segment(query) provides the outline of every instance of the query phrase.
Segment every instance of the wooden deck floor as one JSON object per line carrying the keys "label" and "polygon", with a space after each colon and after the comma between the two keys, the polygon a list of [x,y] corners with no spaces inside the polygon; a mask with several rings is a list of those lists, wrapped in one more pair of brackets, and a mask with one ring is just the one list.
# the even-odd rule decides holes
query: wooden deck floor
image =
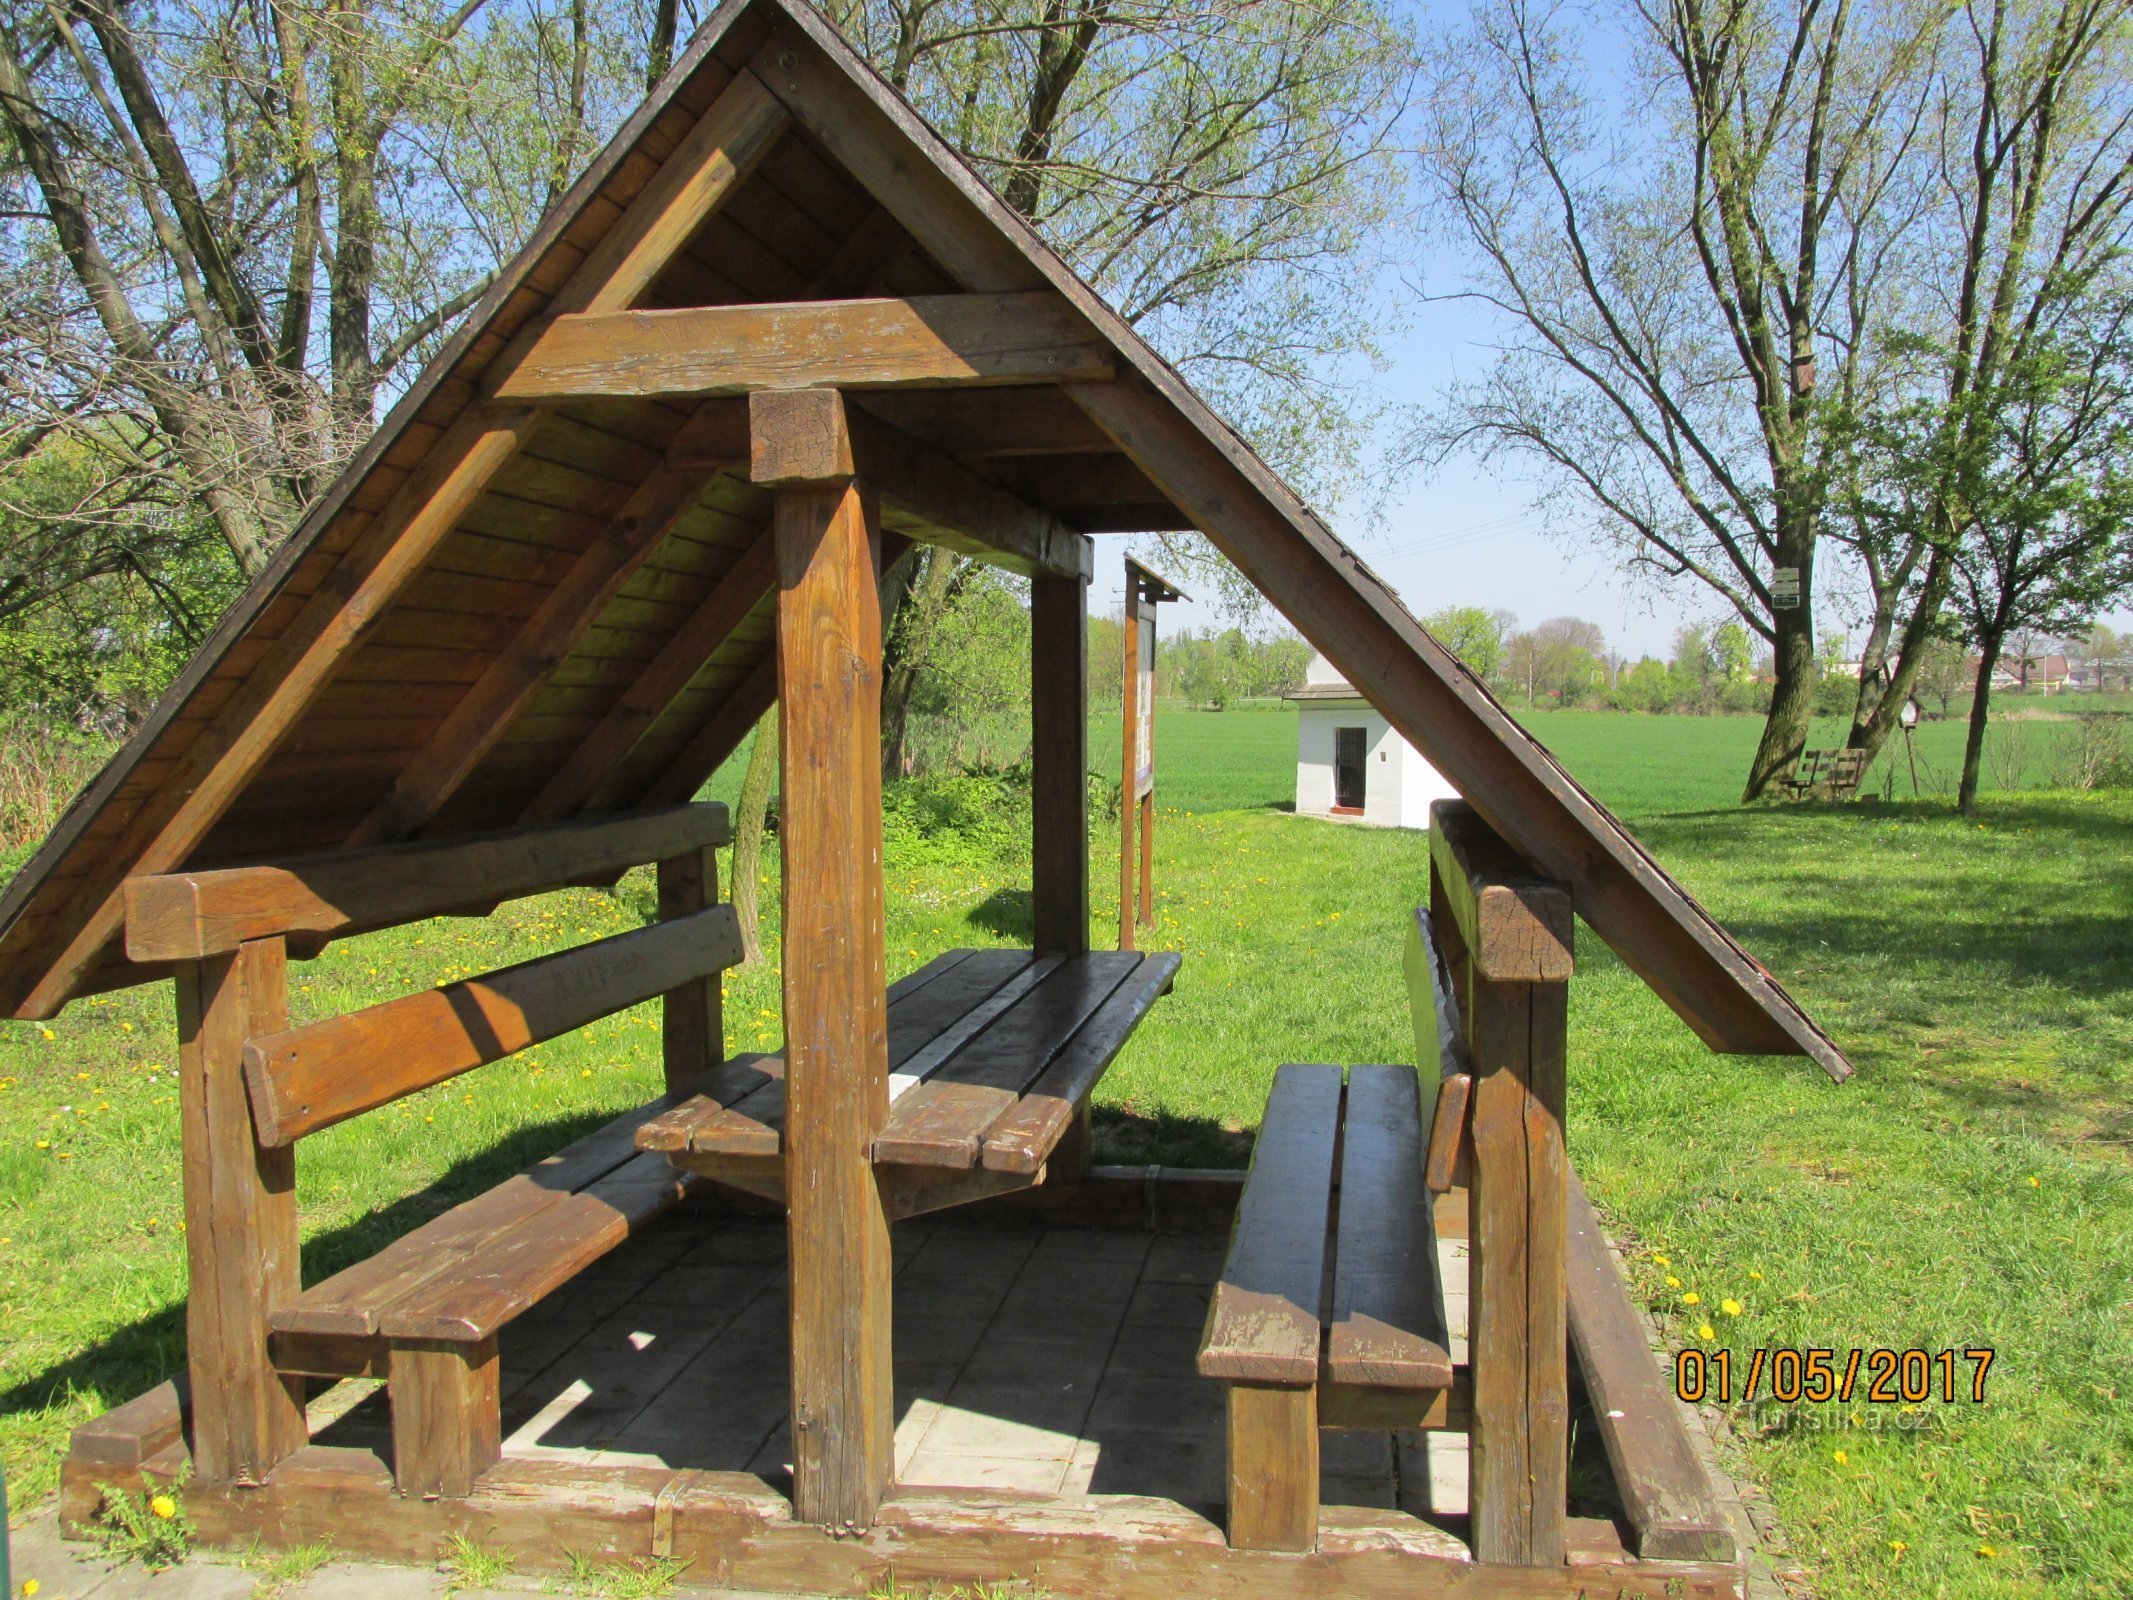
{"label": "wooden deck floor", "polygon": [[[894,1231],[898,1482],[1041,1494],[1158,1494],[1220,1519],[1224,1432],[1223,1385],[1197,1377],[1192,1364],[1225,1240],[1218,1234],[1158,1235],[949,1214],[899,1223]],[[505,1455],[607,1464],[755,1472],[785,1490],[790,1460],[783,1221],[682,1213],[613,1254],[506,1331],[503,1344]],[[1326,1434],[1322,1443],[1325,1503],[1401,1510],[1434,1522],[1465,1514],[1465,1435]],[[339,1398],[354,1405],[317,1443],[385,1445],[383,1395],[346,1384]],[[1465,1359],[1465,1239],[1441,1242],[1456,1360]]]}

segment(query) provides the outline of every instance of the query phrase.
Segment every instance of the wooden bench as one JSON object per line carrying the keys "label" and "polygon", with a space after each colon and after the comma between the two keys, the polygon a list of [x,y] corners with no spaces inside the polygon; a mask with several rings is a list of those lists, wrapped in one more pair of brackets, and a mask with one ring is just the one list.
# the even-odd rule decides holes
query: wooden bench
{"label": "wooden bench", "polygon": [[1362,1065],[1343,1073],[1335,1065],[1285,1065],[1278,1070],[1254,1150],[1222,1276],[1215,1289],[1198,1357],[1199,1373],[1228,1383],[1228,1535],[1235,1549],[1312,1550],[1318,1534],[1318,1429],[1448,1427],[1459,1421],[1425,1157],[1427,1147],[1417,1071],[1409,1066]]}
{"label": "wooden bench", "polygon": [[1795,771],[1780,782],[1790,797],[1801,798],[1820,793],[1831,800],[1855,795],[1864,774],[1868,753],[1862,749],[1848,747],[1834,750],[1805,749]]}
{"label": "wooden bench", "polygon": [[[188,1233],[241,1292],[204,1306],[197,1281],[189,1321],[196,1436],[228,1401],[251,1454],[231,1461],[229,1477],[254,1482],[302,1439],[301,1383],[306,1376],[384,1376],[393,1408],[394,1479],[403,1494],[463,1497],[500,1454],[498,1331],[686,1195],[693,1179],[635,1148],[639,1127],[687,1099],[723,1056],[717,975],[742,953],[733,909],[716,903],[715,848],[728,838],[724,807],[701,805],[443,843],[390,846],[275,864],[135,880],[127,885],[129,954],[136,960],[182,960],[219,972],[237,951],[272,982],[240,984],[246,1014],[223,1025],[180,1025],[210,1087],[204,1108],[187,1117]],[[292,1146],[303,1137],[652,998],[662,999],[665,1094],[306,1290],[297,1286]],[[283,946],[295,935],[320,940],[615,875],[649,859],[659,862],[661,921],[472,979],[292,1028],[279,987]],[[196,1132],[250,1145],[249,1164],[276,1175],[271,1194],[245,1211],[209,1189]],[[259,1442],[261,1409],[278,1412],[277,1440]]]}
{"label": "wooden bench", "polygon": [[[1127,951],[1040,956],[1026,950],[948,950],[886,991],[890,1114],[871,1146],[893,1216],[905,1216],[1036,1183],[1059,1147],[1084,1119],[1090,1092],[1154,1002],[1172,987],[1180,957]],[[712,1072],[697,1094],[639,1126],[637,1145],[689,1170],[774,1199],[784,1198],[785,1062],[776,1054],[738,1057]]]}

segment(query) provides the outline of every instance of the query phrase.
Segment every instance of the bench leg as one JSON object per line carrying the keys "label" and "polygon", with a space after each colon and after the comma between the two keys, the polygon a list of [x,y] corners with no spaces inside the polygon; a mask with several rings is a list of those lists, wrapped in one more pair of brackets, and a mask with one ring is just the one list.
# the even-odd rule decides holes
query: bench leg
{"label": "bench leg", "polygon": [[501,1457],[498,1343],[493,1337],[475,1344],[395,1344],[390,1355],[389,1377],[395,1480],[401,1494],[408,1496],[455,1498],[470,1495],[475,1480]]}
{"label": "bench leg", "polygon": [[1316,1386],[1284,1387],[1231,1383],[1228,1396],[1228,1541],[1231,1548],[1274,1551],[1310,1551],[1316,1547],[1319,1515],[1319,1439]]}

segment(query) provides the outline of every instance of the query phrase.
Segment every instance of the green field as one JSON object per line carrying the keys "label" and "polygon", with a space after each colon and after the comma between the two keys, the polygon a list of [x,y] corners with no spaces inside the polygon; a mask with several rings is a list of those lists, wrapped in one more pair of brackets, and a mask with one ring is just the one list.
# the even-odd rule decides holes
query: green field
{"label": "green field", "polygon": [[[1752,1465],[1822,1596],[2111,1597],[2133,1594],[2133,1107],[2133,794],[1989,794],[1982,826],[1913,802],[1733,809],[1755,722],[1569,714],[1533,718],[1537,733],[1813,1011],[1861,1068],[1842,1088],[1802,1061],[1713,1057],[1595,938],[1582,933],[1572,1007],[1571,1153],[1633,1257],[1637,1287],[1690,1346],[1767,1347],[1995,1349],[1985,1403],[1735,1408]],[[1295,743],[1289,713],[1166,714],[1158,722],[1162,944],[1186,955],[1179,981],[1098,1091],[1101,1152],[1110,1159],[1234,1163],[1279,1061],[1409,1059],[1413,1050],[1398,962],[1405,913],[1424,889],[1424,839],[1289,816]],[[46,1493],[67,1427],[176,1370],[182,1358],[183,1281],[169,1000],[145,990],[84,1001],[50,1025],[0,1024],[0,1445],[18,1507]],[[300,1169],[308,1275],[330,1271],[656,1089],[656,1020],[641,1010],[305,1141]],[[322,1015],[640,923],[652,909],[641,873],[616,894],[570,893],[518,904],[484,924],[435,923],[349,942],[295,973],[297,1017]],[[891,967],[905,971],[944,946],[1021,941],[1027,869],[1013,862],[927,868],[889,862]],[[732,1048],[766,1047],[780,1034],[772,974],[732,974],[726,1004]],[[1100,942],[1111,938],[1112,830],[1091,840]],[[1115,760],[1116,721],[1091,728],[1096,760]]]}

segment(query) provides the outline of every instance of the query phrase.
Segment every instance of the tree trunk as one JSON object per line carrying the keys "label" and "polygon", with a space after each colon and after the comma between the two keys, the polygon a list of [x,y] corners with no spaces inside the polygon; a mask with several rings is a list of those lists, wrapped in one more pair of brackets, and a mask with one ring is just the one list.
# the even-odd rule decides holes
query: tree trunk
{"label": "tree trunk", "polygon": [[1977,800],[1983,747],[1988,726],[1992,677],[2002,650],[2005,629],[1997,629],[1980,636],[1979,671],[1973,694],[1958,796],[1958,810],[1964,818],[1974,818],[1978,813]]}
{"label": "tree trunk", "polygon": [[916,562],[901,592],[901,603],[885,610],[884,664],[882,682],[882,774],[885,782],[903,776],[909,707],[923,669],[924,643],[938,626],[951,596],[959,558],[946,548],[929,545],[916,553]]}
{"label": "tree trunk", "polygon": [[1899,711],[1911,694],[1922,666],[1934,624],[1939,617],[1953,582],[1954,566],[1945,548],[1937,544],[1929,558],[1919,597],[1907,621],[1886,684],[1870,715],[1862,721],[1856,718],[1847,740],[1848,747],[1866,749],[1869,767],[1899,724]]}
{"label": "tree trunk", "polygon": [[758,964],[764,960],[759,923],[759,887],[761,854],[767,826],[768,805],[775,786],[780,714],[774,705],[757,723],[737,807],[732,858],[732,898],[743,944],[743,965]]}
{"label": "tree trunk", "polygon": [[334,411],[352,446],[374,425],[377,378],[371,342],[371,319],[380,215],[378,189],[378,133],[370,109],[366,55],[370,46],[366,17],[352,0],[345,0],[335,8],[327,62],[336,176],[336,234],[329,269],[328,339]]}
{"label": "tree trunk", "polygon": [[1773,612],[1777,635],[1773,647],[1774,682],[1773,699],[1743,794],[1744,804],[1767,797],[1781,779],[1795,770],[1807,738],[1814,709],[1816,673],[1811,609],[1806,601],[1809,590],[1803,570],[1801,605]]}

